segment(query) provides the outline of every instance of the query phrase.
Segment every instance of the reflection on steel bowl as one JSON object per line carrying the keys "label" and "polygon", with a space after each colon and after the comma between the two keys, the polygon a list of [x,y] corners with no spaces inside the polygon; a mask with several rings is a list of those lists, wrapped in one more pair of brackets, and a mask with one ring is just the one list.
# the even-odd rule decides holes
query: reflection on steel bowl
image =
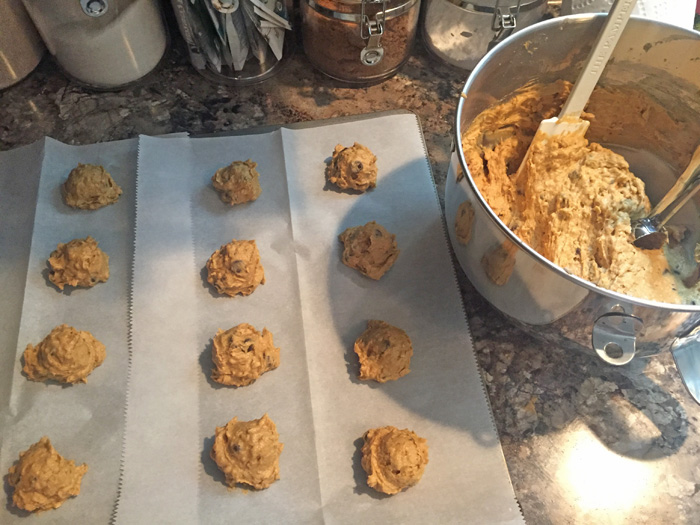
{"label": "reflection on steel bowl", "polygon": [[[700,307],[693,304],[673,304],[669,295],[640,292],[644,299],[628,295],[628,287],[614,292],[572,273],[572,269],[554,264],[519,237],[517,226],[492,208],[477,182],[479,167],[470,159],[475,170],[469,170],[467,161],[474,151],[457,148],[453,155],[446,186],[446,216],[457,259],[476,288],[486,299],[532,334],[559,346],[592,352],[611,364],[623,365],[636,356],[646,356],[671,348],[688,387],[696,395],[700,390],[695,388],[695,353],[695,328],[700,325]],[[697,59],[700,55],[700,34],[653,21],[635,18],[631,19],[601,79],[599,97],[613,97],[613,103],[599,104],[587,138],[623,155],[633,173],[643,181],[651,204],[658,201],[682,172],[700,138],[700,77],[697,73]],[[574,81],[603,23],[605,15],[582,15],[552,19],[525,29],[490,51],[479,63],[465,85],[457,110],[455,132],[457,145],[481,113],[526,86],[555,84],[566,92],[565,83]],[[677,228],[685,232],[676,248],[692,263],[693,249],[700,239],[700,222],[697,198],[673,219]],[[454,219],[462,202],[468,201],[474,210],[469,243],[460,243],[455,235]],[[632,103],[635,95],[651,100],[666,115],[640,114],[630,120],[621,119],[619,108]],[[640,214],[650,204],[641,201]]]}

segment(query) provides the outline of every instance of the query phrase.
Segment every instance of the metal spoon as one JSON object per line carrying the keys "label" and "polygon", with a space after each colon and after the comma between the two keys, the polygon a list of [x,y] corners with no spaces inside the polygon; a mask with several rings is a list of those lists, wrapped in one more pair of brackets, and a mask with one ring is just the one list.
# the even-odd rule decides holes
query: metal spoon
{"label": "metal spoon", "polygon": [[635,239],[632,244],[643,249],[660,249],[668,239],[664,226],[668,221],[700,188],[700,146],[698,146],[694,153],[688,166],[670,190],[652,210],[647,218],[632,220],[632,229]]}

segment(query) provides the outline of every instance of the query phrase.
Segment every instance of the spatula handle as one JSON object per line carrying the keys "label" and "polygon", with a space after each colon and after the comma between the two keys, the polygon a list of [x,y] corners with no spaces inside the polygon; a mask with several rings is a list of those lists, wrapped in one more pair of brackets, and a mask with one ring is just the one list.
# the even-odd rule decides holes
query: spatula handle
{"label": "spatula handle", "polygon": [[580,74],[570,94],[559,115],[560,119],[567,117],[579,118],[595,87],[625,27],[637,0],[615,0],[604,23],[603,27],[597,38]]}

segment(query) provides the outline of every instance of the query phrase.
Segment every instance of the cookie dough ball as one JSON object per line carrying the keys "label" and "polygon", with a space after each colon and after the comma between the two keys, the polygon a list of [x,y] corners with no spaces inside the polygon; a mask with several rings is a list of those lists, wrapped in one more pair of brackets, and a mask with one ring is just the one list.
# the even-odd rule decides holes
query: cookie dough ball
{"label": "cookie dough ball", "polygon": [[280,478],[279,467],[279,458],[283,449],[283,444],[279,442],[279,436],[274,422],[265,414],[262,418],[250,421],[238,421],[236,416],[224,426],[216,428],[215,440],[210,455],[225,475],[227,484],[232,487],[237,483],[247,484],[257,489],[264,489]]}
{"label": "cookie dough ball", "polygon": [[70,497],[79,495],[82,478],[88,468],[86,464],[76,466],[73,460],[67,460],[57,453],[47,437],[42,437],[39,442],[34,444],[27,450],[20,453],[19,461],[9,469],[8,482],[13,489],[12,501],[15,506],[26,511],[41,511],[58,508]]}
{"label": "cookie dough ball", "polygon": [[377,177],[376,156],[366,147],[356,142],[350,147],[336,146],[330,163],[326,171],[327,180],[341,189],[351,189],[363,192],[376,186]]}
{"label": "cookie dough ball", "polygon": [[53,380],[64,383],[87,383],[87,377],[97,366],[101,365],[105,358],[105,346],[88,331],[79,331],[68,325],[63,324],[56,327],[36,346],[28,345],[25,350],[23,371],[29,380],[36,381]]}
{"label": "cookie dough ball", "polygon": [[249,295],[261,284],[265,283],[264,271],[256,244],[254,240],[247,240],[239,241],[234,239],[227,244],[223,245],[211,255],[206,265],[208,272],[207,281],[214,286],[219,293],[232,296],[239,294],[245,296]]}
{"label": "cookie dough ball", "polygon": [[382,383],[387,381],[399,379],[410,372],[410,362],[413,352],[412,343],[405,331],[380,320],[369,320],[366,329],[355,342],[354,351],[358,356],[360,364],[359,379],[366,380],[371,379]]}
{"label": "cookie dough ball", "polygon": [[272,333],[265,328],[261,334],[251,324],[243,323],[225,331],[219,330],[213,340],[212,359],[215,367],[212,371],[212,380],[225,385],[244,386],[251,384],[262,374],[279,366],[280,362],[280,349],[274,346]]}
{"label": "cookie dough ball", "polygon": [[214,188],[219,194],[222,201],[232,205],[243,203],[256,200],[260,195],[262,190],[259,181],[259,174],[256,170],[257,163],[249,159],[244,162],[240,161],[235,161],[228,166],[218,169],[212,177],[212,183]]}
{"label": "cookie dough ball", "polygon": [[109,277],[109,257],[98,246],[98,242],[89,236],[84,239],[75,239],[67,243],[59,243],[56,250],[51,253],[48,262],[50,266],[49,280],[55,284],[62,291],[66,285],[80,287],[91,287],[100,282],[106,282]]}
{"label": "cookie dough ball", "polygon": [[418,483],[422,476],[428,461],[428,448],[426,439],[417,436],[414,432],[407,429],[400,430],[392,426],[388,426],[368,430],[364,436],[361,464],[368,476],[368,485],[378,491],[388,494],[395,494]]}
{"label": "cookie dough ball", "polygon": [[467,245],[471,238],[474,215],[474,209],[472,205],[469,201],[464,201],[459,205],[456,216],[455,223],[455,234],[458,241],[462,244]]}
{"label": "cookie dough ball", "polygon": [[366,276],[378,280],[389,270],[396,260],[399,254],[394,234],[390,234],[384,227],[373,221],[362,226],[352,227],[347,229],[339,236],[339,240],[345,245],[342,255],[342,262],[348,266],[356,269]]}
{"label": "cookie dough ball", "polygon": [[122,189],[118,186],[107,171],[101,165],[80,164],[72,170],[61,188],[64,201],[68,206],[81,209],[94,210],[116,202],[122,193]]}

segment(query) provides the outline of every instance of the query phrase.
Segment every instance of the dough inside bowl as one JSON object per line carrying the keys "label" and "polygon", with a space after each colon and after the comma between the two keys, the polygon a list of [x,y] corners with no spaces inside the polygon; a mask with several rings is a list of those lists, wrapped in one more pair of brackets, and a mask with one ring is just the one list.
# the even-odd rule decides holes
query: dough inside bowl
{"label": "dough inside bowl", "polygon": [[[650,149],[677,150],[674,155],[679,164],[692,153],[694,145],[672,141],[683,123],[670,116],[658,102],[631,87],[605,86],[596,88],[583,117],[591,121],[591,128],[585,139],[565,135],[545,146],[534,144],[530,163],[517,171],[541,120],[557,115],[571,88],[570,82],[558,81],[550,84],[530,84],[481,112],[462,135],[462,146],[470,173],[481,194],[494,212],[516,235],[539,253],[568,272],[604,288],[635,297],[667,303],[697,304],[700,300],[698,288],[698,265],[694,259],[697,225],[697,208],[690,202],[685,214],[669,228],[669,243],[661,250],[642,250],[632,244],[631,220],[648,214],[651,206],[645,183],[634,171],[652,166],[662,174],[679,176],[681,170],[637,148],[622,148],[603,142],[607,138],[618,136],[615,126],[627,131],[636,129]],[[660,186],[667,190],[674,180],[661,184],[657,173],[648,173],[658,195]],[[636,161],[632,170],[627,157]]]}

